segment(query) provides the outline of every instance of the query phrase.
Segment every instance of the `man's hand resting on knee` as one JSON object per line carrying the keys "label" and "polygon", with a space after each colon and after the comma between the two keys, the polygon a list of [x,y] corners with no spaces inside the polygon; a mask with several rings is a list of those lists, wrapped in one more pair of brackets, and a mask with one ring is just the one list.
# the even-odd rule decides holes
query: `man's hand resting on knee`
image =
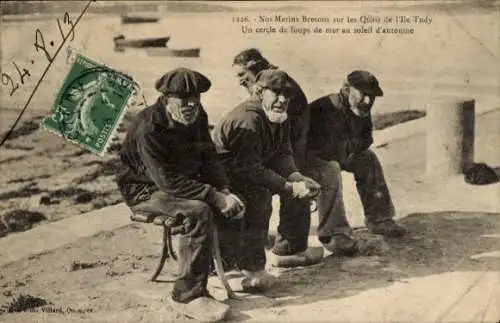
{"label": "man's hand resting on knee", "polygon": [[296,198],[312,198],[316,197],[319,193],[321,189],[321,185],[314,180],[298,172],[294,172],[288,177],[288,181],[285,185],[287,190]]}
{"label": "man's hand resting on knee", "polygon": [[228,219],[240,219],[243,217],[245,210],[245,205],[235,194],[231,193],[228,189],[225,189],[221,191],[213,191],[208,198],[207,202],[217,209],[221,214],[224,217]]}

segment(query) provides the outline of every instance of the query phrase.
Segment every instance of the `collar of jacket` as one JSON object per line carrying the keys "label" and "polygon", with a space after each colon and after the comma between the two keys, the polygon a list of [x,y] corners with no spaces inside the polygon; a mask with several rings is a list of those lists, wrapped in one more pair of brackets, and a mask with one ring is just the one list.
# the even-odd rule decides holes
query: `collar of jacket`
{"label": "collar of jacket", "polygon": [[332,93],[329,97],[329,98],[335,109],[339,110],[344,113],[346,113],[350,110],[347,98],[346,98],[340,93]]}
{"label": "collar of jacket", "polygon": [[245,111],[250,111],[255,112],[264,117],[267,118],[263,109],[262,103],[259,98],[258,98],[255,96],[251,96],[250,99],[247,100],[243,106]]}

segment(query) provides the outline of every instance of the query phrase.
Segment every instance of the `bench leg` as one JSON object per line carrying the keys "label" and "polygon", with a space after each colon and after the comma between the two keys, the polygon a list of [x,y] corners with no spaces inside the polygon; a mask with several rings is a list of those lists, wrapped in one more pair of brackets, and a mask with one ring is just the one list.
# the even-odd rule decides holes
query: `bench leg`
{"label": "bench leg", "polygon": [[218,277],[221,282],[227,293],[228,298],[238,300],[242,299],[236,295],[232,290],[225,276],[223,264],[220,252],[218,233],[217,227],[213,224],[212,231],[212,237],[213,241],[212,246],[212,254],[214,261],[215,269]]}
{"label": "bench leg", "polygon": [[172,244],[170,230],[169,228],[164,226],[163,229],[163,241],[162,252],[159,264],[155,272],[151,278],[151,281],[155,282],[157,278],[161,272],[164,266],[165,262],[169,257],[169,253],[171,254],[173,259],[177,261],[177,258],[174,253],[172,249]]}

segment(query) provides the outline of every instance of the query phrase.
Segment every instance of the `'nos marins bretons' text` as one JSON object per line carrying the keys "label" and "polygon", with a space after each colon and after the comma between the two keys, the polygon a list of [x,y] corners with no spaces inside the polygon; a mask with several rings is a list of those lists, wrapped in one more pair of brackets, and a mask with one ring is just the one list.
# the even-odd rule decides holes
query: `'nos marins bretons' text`
{"label": "'nos marins bretons' text", "polygon": [[[355,17],[348,16],[344,17],[321,17],[301,15],[301,16],[267,15],[268,16],[260,15],[256,19],[258,23],[308,23],[321,24],[325,33],[339,33],[343,30],[339,24],[357,24],[359,27],[354,26],[353,33],[386,33],[409,34],[414,33],[414,29],[409,26],[405,26],[413,23],[418,24],[431,24],[432,18],[425,16],[388,16],[382,17],[371,15],[363,15]],[[325,24],[332,24],[330,27]],[[367,25],[371,25],[368,30]]]}

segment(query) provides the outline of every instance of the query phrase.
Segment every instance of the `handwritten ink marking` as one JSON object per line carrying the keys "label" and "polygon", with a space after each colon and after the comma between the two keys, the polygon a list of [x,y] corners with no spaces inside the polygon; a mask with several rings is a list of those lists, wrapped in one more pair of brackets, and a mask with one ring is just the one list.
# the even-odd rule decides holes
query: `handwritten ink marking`
{"label": "handwritten ink marking", "polygon": [[[73,41],[74,39],[74,28],[75,24],[71,21],[69,14],[67,12],[64,14],[63,23],[68,24],[72,25],[71,26],[70,32],[72,37],[70,41]],[[57,23],[62,37],[65,38],[69,35],[64,35],[64,34],[61,27],[60,21],[61,20],[57,19]]]}
{"label": "handwritten ink marking", "polygon": [[[52,63],[52,62],[55,57],[51,57],[45,46],[45,40],[44,40],[42,32],[41,33],[40,29],[36,29],[35,34],[35,43],[34,45],[37,52],[39,52],[39,49],[43,51],[45,53],[46,57],[49,62],[49,64]],[[41,46],[39,42],[39,40],[41,42]]]}
{"label": "handwritten ink marking", "polygon": [[[6,86],[10,85],[11,89],[9,95],[12,96],[19,88],[19,83],[15,82],[14,84],[14,81],[10,75],[4,72],[2,72],[2,84]],[[24,84],[24,77],[28,76],[32,76],[31,75],[27,69],[23,68],[22,74],[20,69],[15,62],[12,62],[17,71],[19,75],[21,80],[21,84]]]}
{"label": "handwritten ink marking", "polygon": [[[38,89],[41,83],[44,79],[47,73],[52,65],[53,61],[58,55],[65,43],[68,37],[63,37],[63,41],[59,46],[52,57],[48,55],[44,47],[45,53],[49,62],[43,73],[33,90],[20,113],[0,143],[0,148],[4,144],[11,135],[17,125],[28,107],[34,95]],[[88,2],[74,23],[71,20],[68,13],[65,14],[63,21],[71,25],[71,27],[67,35],[71,35],[73,41],[74,37],[74,30],[76,26],[87,11],[91,4],[97,0],[89,0]],[[2,84],[7,85],[10,83],[13,89],[11,91],[11,95],[20,86],[15,87],[13,83],[12,78],[5,73],[2,73]],[[36,31],[37,36],[39,31],[40,35],[43,40],[43,36],[39,30],[38,28]],[[37,43],[35,43],[35,47],[38,51]]]}
{"label": "handwritten ink marking", "polygon": [[[6,73],[2,73],[1,77],[2,79],[2,84],[7,86],[8,85],[10,84],[11,88],[10,95],[11,97],[15,91],[19,88],[19,84],[17,83],[14,84],[14,82],[11,77],[7,74]],[[1,147],[1,143],[0,145]]]}
{"label": "handwritten ink marking", "polygon": [[22,84],[24,84],[24,77],[26,76],[30,77],[31,75],[27,69],[23,68],[22,74],[20,69],[15,62],[12,62],[16,69],[20,77],[21,83]]}

